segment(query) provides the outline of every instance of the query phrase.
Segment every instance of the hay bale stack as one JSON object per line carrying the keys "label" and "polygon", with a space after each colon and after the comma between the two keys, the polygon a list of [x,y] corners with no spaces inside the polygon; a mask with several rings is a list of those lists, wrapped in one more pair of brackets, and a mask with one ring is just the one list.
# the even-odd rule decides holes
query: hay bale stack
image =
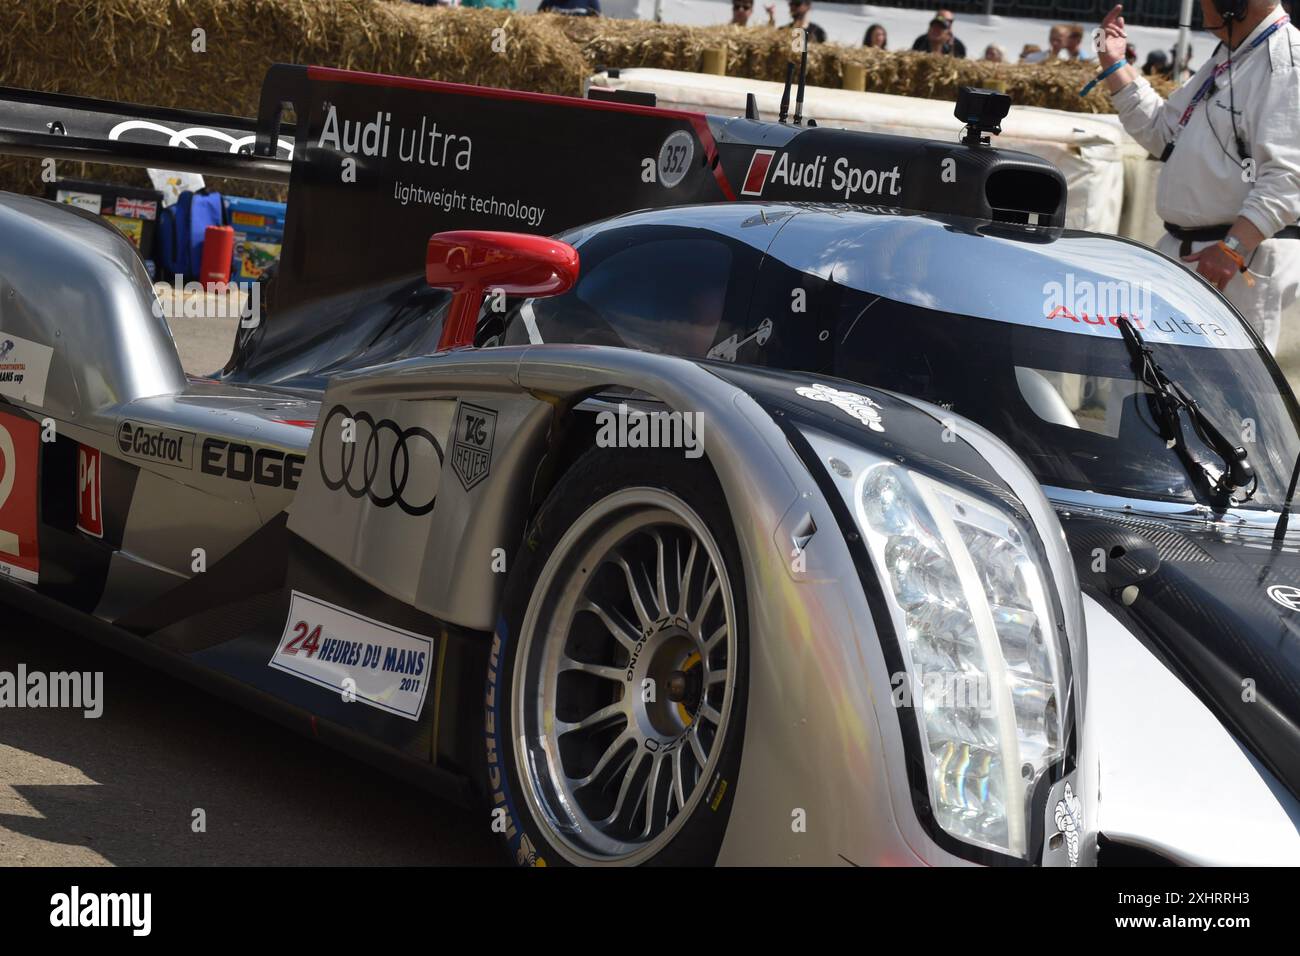
{"label": "hay bale stack", "polygon": [[[727,75],[764,80],[784,80],[786,63],[798,61],[794,34],[782,29],[767,27],[738,27],[727,25],[692,27],[643,21],[607,20],[549,15],[580,49],[585,59],[593,67],[614,67],[626,69],[641,67],[697,71],[705,49],[723,48],[727,49]],[[811,82],[817,64],[849,48],[827,43],[809,48],[809,77]]]}
{"label": "hay bale stack", "polygon": [[944,100],[954,100],[960,87],[971,86],[999,89],[1009,94],[1016,105],[1047,107],[1082,112],[1112,112],[1108,98],[1099,89],[1082,100],[1077,93],[1095,73],[1095,69],[1083,64],[1063,62],[1038,65],[1000,64],[910,52],[893,53],[841,47],[817,76],[818,85],[837,86],[842,81],[844,63],[859,63],[867,70],[867,90]]}
{"label": "hay bale stack", "polygon": [[[157,104],[252,114],[264,72],[274,62],[293,62],[500,86],[511,84],[548,92],[575,92],[587,66],[551,17],[523,16],[504,11],[438,8],[364,0],[100,0],[74,5],[63,0],[0,0],[0,82]],[[196,52],[193,30],[203,29],[206,52]],[[494,29],[504,29],[504,50],[493,47]]]}
{"label": "hay bale stack", "polygon": [[[846,63],[864,66],[867,91],[940,99],[955,99],[958,88],[967,85],[1005,89],[1018,105],[1042,106],[1079,112],[1113,112],[1108,98],[1100,87],[1081,100],[1077,93],[1096,72],[1095,66],[1061,61],[1036,65],[998,64],[904,51],[897,52],[827,43],[809,47],[808,84],[840,89]],[[787,64],[799,61],[795,35],[784,29],[761,27],[742,28],[729,26],[688,27],[639,21],[608,21],[554,16],[567,36],[579,46],[591,67],[652,67],[697,71],[704,49],[727,48],[727,75],[783,82]],[[1157,81],[1157,88],[1168,93],[1173,84]]]}
{"label": "hay bale stack", "polygon": [[[0,0],[0,84],[167,106],[255,116],[264,71],[274,62],[292,62],[549,92],[577,93],[588,68],[577,48],[555,25],[553,17],[522,16],[504,11],[439,8],[361,0],[91,0],[82,4],[58,0]],[[36,160],[0,159],[0,188],[40,193]],[[144,172],[62,163],[60,175],[148,184]],[[276,189],[238,183],[238,193],[274,196]],[[195,29],[203,30],[203,52],[196,50]]]}

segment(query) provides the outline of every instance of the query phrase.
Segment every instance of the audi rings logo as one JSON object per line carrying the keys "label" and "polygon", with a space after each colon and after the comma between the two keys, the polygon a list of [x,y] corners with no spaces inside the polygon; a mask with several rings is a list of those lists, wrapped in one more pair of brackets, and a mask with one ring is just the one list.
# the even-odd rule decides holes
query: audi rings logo
{"label": "audi rings logo", "polygon": [[1273,585],[1267,588],[1267,594],[1274,602],[1292,611],[1300,611],[1300,588],[1289,585]]}
{"label": "audi rings logo", "polygon": [[[387,508],[395,505],[410,516],[425,516],[434,508],[445,453],[430,431],[419,427],[405,428],[388,419],[377,421],[366,412],[353,414],[341,404],[331,409],[323,424],[319,460],[322,481],[333,491],[343,490],[356,499],[367,498],[378,507]],[[352,429],[345,428],[350,420],[354,424]]]}
{"label": "audi rings logo", "polygon": [[[109,140],[118,141],[128,134],[141,132],[153,135],[143,137],[146,141],[150,139],[165,138],[167,146],[214,150],[212,146],[203,146],[195,140],[203,139],[216,142],[215,152],[223,150],[233,154],[251,154],[256,140],[256,134],[245,134],[238,138],[223,130],[194,126],[176,129],[151,121],[137,119],[121,122],[111,128],[108,134]],[[277,138],[277,151],[285,153],[280,158],[293,159],[293,142],[283,138]],[[141,138],[132,136],[130,142],[139,142]]]}

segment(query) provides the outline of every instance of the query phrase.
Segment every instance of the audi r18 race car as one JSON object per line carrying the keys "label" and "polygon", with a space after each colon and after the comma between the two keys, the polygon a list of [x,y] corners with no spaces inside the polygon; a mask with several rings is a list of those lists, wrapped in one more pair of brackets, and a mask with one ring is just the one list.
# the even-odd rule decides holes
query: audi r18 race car
{"label": "audi r18 race car", "polygon": [[[956,436],[973,421],[1007,444],[1032,471],[1060,518],[1083,588],[1091,668],[1090,725],[1101,753],[1104,836],[1181,862],[1294,862],[1300,818],[1300,656],[1297,652],[1300,564],[1289,522],[1300,464],[1297,404],[1277,365],[1250,328],[1213,288],[1148,247],[1067,229],[1044,237],[936,215],[891,215],[803,204],[739,203],[635,212],[563,234],[582,258],[580,280],[562,296],[519,300],[489,332],[505,346],[562,342],[619,346],[834,377],[920,399]],[[1197,797],[1153,814],[1130,788],[1179,779],[1188,765],[1196,767]],[[1117,310],[1085,304],[1084,291],[1123,291]],[[884,547],[872,556],[887,569],[900,559]],[[657,286],[662,275],[675,277],[670,295]],[[1206,815],[1247,823],[1206,825]],[[834,461],[834,449],[816,448],[820,460]]]}
{"label": "audi r18 race car", "polygon": [[[0,563],[4,600],[76,620],[102,637],[451,796],[486,795],[486,816],[518,863],[1094,863],[1099,835],[1191,863],[1284,853],[1295,832],[1294,659],[1286,617],[1226,592],[1225,579],[1265,596],[1296,572],[1286,532],[1256,529],[1287,509],[1289,466],[1300,452],[1293,398],[1256,339],[1223,301],[1153,251],[1064,230],[1065,181],[1041,159],[989,148],[977,107],[962,145],[793,125],[665,111],[644,103],[586,101],[312,68],[276,67],[268,76],[257,121],[6,90],[0,150],[229,173],[290,184],[284,253],[265,315],[244,324],[227,367],[209,379],[187,378],[134,248],[93,216],[23,196],[0,197],[0,365]],[[1148,312],[1043,308],[1043,284],[1113,280],[1134,267],[1154,284]],[[611,142],[585,189],[573,186],[570,154],[540,147],[521,163],[517,131],[527,124],[544,143]],[[1244,456],[1223,435],[1249,417],[1267,445]],[[1259,843],[1210,814],[1234,801]],[[1254,710],[1234,710],[1224,688],[1248,678]],[[1171,813],[1166,787],[1198,794]],[[204,130],[232,151],[202,148]]]}

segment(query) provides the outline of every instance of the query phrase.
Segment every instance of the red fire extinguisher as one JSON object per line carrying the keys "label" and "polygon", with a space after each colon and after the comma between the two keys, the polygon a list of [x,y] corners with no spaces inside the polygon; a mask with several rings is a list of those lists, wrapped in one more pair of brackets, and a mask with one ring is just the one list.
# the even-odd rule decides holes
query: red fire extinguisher
{"label": "red fire extinguisher", "polygon": [[215,285],[229,283],[234,245],[234,229],[227,225],[208,225],[205,231],[200,270],[201,280],[209,290]]}

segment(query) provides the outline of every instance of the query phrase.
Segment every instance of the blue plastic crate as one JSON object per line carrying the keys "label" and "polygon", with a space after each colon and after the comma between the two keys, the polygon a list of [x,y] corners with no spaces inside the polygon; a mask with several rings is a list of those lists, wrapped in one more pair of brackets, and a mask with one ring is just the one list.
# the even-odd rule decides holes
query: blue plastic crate
{"label": "blue plastic crate", "polygon": [[226,224],[232,226],[238,234],[243,234],[251,240],[279,243],[283,238],[286,208],[286,204],[273,201],[230,196],[225,196],[224,201]]}

